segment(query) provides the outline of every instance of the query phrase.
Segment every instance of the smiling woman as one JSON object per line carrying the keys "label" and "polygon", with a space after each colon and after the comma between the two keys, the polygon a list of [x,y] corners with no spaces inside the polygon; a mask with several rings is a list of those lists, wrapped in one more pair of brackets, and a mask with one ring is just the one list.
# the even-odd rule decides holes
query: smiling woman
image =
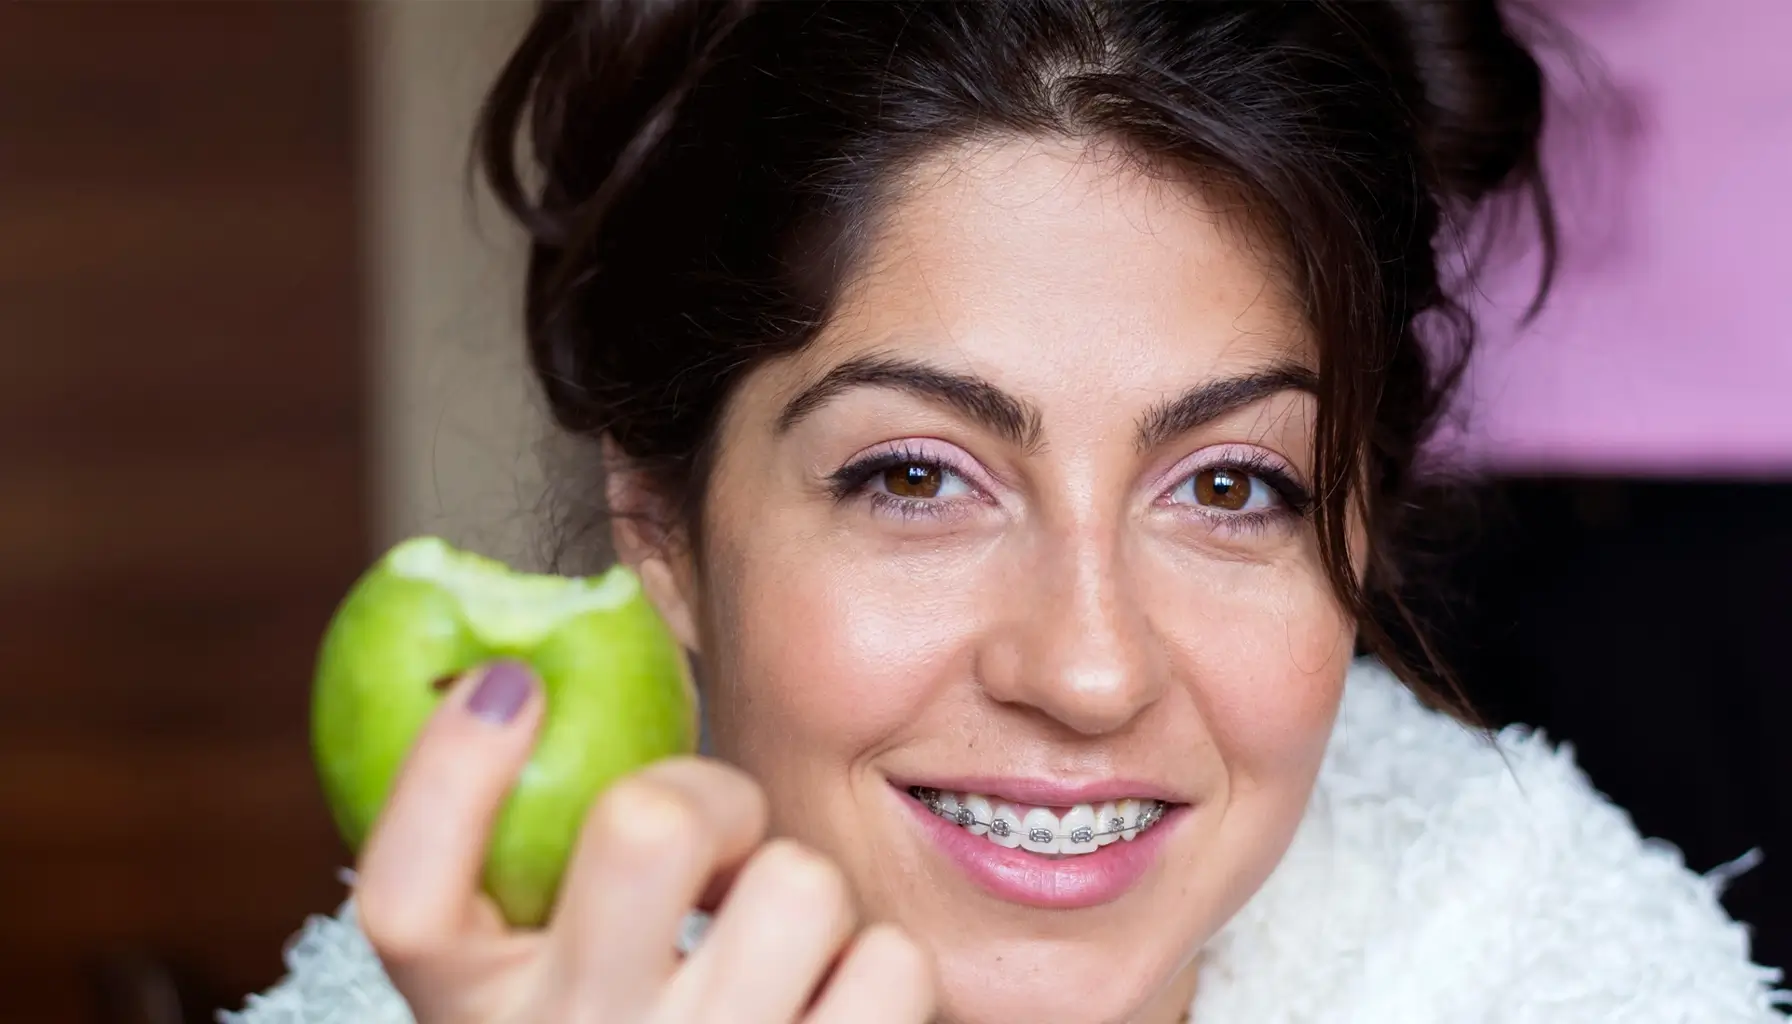
{"label": "smiling woman", "polygon": [[[730,398],[704,503],[704,554],[675,571],[665,592],[709,672],[706,705],[717,752],[768,787],[773,831],[803,837],[841,863],[861,900],[925,924],[947,988],[1045,1011],[1069,992],[1103,988],[1142,999],[1259,884],[1299,821],[1326,738],[1354,636],[1323,571],[1310,526],[1317,345],[1268,286],[1269,272],[1195,188],[1133,172],[1118,152],[1080,140],[999,140],[948,149],[913,171],[930,184],[893,204],[869,244],[879,266],[844,291],[829,322],[806,347],[744,379]],[[1163,821],[1131,844],[1040,862],[1101,806],[1164,807]],[[924,814],[910,787],[946,793],[979,810],[966,830],[990,826],[978,841]],[[1134,925],[1145,899],[1164,916],[1158,935]],[[1017,907],[1084,909],[1080,916],[1021,918]],[[652,499],[616,486],[624,506]],[[1056,993],[1032,977],[1060,978]]]}
{"label": "smiling woman", "polygon": [[[1549,209],[1534,169],[1542,83],[1494,3],[1002,4],[580,3],[545,6],[489,98],[482,155],[497,190],[534,237],[526,315],[536,372],[561,426],[602,444],[615,545],[701,671],[713,758],[656,764],[600,799],[548,928],[507,932],[476,893],[474,873],[490,819],[542,716],[538,697],[494,725],[451,700],[422,740],[360,864],[354,904],[296,946],[293,978],[254,1004],[249,1020],[318,1019],[349,1005],[399,1021],[1078,1021],[1774,1021],[1768,984],[1706,881],[1640,840],[1564,761],[1533,736],[1473,736],[1439,666],[1400,660],[1400,545],[1423,482],[1413,468],[1471,340],[1435,251],[1500,193]],[[714,913],[696,948],[679,940],[692,907]]]}

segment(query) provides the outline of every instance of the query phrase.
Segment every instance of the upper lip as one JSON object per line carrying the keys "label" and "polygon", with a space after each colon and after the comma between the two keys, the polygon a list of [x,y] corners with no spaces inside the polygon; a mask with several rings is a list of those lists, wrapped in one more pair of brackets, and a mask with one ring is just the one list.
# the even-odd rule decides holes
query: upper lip
{"label": "upper lip", "polygon": [[955,793],[972,793],[1011,803],[1043,807],[1071,807],[1078,804],[1096,804],[1124,799],[1151,799],[1166,803],[1184,803],[1188,799],[1168,786],[1144,781],[1119,778],[1105,778],[1080,781],[1040,778],[956,776],[942,777],[890,779],[899,788],[920,787]]}

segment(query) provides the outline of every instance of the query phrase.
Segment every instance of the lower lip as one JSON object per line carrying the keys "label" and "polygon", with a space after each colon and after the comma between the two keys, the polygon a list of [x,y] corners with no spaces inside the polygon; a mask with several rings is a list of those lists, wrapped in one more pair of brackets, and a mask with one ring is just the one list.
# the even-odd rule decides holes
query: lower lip
{"label": "lower lip", "polygon": [[943,854],[989,894],[1008,902],[1049,909],[1077,909],[1097,906],[1116,901],[1136,886],[1155,865],[1170,831],[1180,823],[1187,806],[1172,806],[1159,821],[1132,841],[1116,840],[1092,853],[1051,859],[1017,848],[1005,848],[946,821],[905,791],[893,789],[899,800],[910,808],[922,830]]}

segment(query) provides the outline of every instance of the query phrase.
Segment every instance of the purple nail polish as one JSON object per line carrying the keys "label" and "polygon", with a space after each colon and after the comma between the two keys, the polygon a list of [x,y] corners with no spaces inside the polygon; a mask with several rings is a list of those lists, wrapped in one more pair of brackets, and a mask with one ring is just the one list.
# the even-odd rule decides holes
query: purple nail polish
{"label": "purple nail polish", "polygon": [[504,725],[511,721],[527,702],[533,687],[532,674],[526,665],[512,661],[499,661],[488,667],[467,702],[467,710],[476,717],[495,725]]}

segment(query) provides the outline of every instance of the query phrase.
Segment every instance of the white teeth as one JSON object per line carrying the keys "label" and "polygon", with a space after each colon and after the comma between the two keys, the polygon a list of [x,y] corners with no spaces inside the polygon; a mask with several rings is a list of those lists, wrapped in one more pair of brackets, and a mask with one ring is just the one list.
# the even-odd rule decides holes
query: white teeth
{"label": "white teeth", "polygon": [[1135,839],[1137,834],[1137,824],[1140,807],[1138,800],[1126,799],[1118,802],[1116,809],[1118,816],[1122,819],[1123,827],[1120,837],[1129,842]]}
{"label": "white teeth", "polygon": [[1080,854],[1094,852],[1100,845],[1095,837],[1096,827],[1096,817],[1093,808],[1087,804],[1078,804],[1061,817],[1060,830],[1064,836],[1060,844],[1060,852],[1067,854]]}
{"label": "white teeth", "polygon": [[1059,817],[1047,809],[1035,807],[1027,811],[1022,821],[1023,836],[1022,847],[1032,852],[1042,854],[1056,854],[1061,852],[1058,836],[1061,830]]}
{"label": "white teeth", "polygon": [[1004,848],[1021,848],[1042,856],[1073,856],[1087,854],[1120,839],[1130,841],[1154,825],[1162,816],[1166,807],[1155,800],[1129,799],[1105,802],[1099,805],[1077,804],[1060,816],[1049,808],[1002,803],[974,793],[954,793],[916,787],[910,792],[936,814]]}
{"label": "white teeth", "polygon": [[1102,804],[1096,810],[1096,831],[1098,835],[1097,841],[1099,845],[1105,846],[1120,839],[1119,833],[1124,824],[1120,823],[1115,803],[1111,801]]}
{"label": "white teeth", "polygon": [[1013,849],[1023,843],[1022,824],[1019,816],[1011,805],[1003,803],[993,807],[988,839],[1000,846]]}
{"label": "white teeth", "polygon": [[[993,809],[988,800],[981,796],[970,793],[960,802],[955,795],[953,800],[958,803],[960,809],[970,811],[972,823],[966,827],[971,834],[981,836],[986,835],[989,831],[988,822],[993,821]],[[958,817],[962,825],[963,814]]]}

